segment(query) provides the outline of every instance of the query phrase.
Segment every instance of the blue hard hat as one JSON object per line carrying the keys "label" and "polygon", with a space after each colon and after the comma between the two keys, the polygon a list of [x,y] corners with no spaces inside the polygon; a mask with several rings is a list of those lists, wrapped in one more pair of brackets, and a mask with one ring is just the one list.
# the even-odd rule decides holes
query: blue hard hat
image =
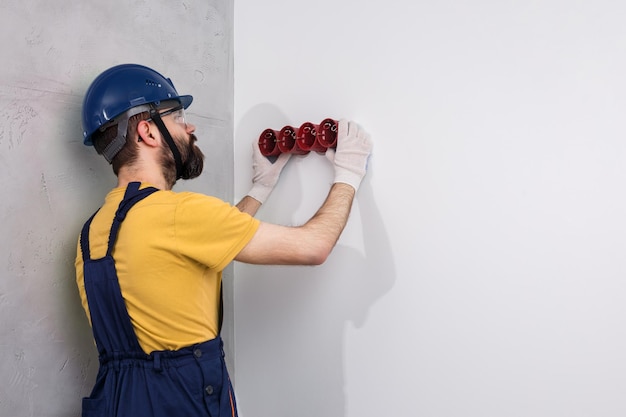
{"label": "blue hard hat", "polygon": [[92,83],[88,89],[84,98],[82,112],[82,121],[84,141],[84,145],[93,146],[91,136],[97,130],[132,108],[140,105],[153,104],[157,106],[163,101],[170,100],[177,100],[186,108],[190,105],[193,99],[192,95],[179,95],[170,79],[147,67],[135,64],[123,64],[112,67],[100,74]]}

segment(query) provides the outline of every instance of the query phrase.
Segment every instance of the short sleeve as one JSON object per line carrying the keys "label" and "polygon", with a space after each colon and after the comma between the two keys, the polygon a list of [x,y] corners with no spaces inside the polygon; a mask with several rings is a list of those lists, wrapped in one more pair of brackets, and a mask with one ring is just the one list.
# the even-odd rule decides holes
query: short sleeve
{"label": "short sleeve", "polygon": [[175,219],[175,233],[176,245],[181,254],[209,267],[219,271],[223,270],[237,255],[253,237],[259,226],[260,222],[249,214],[242,212],[236,207],[214,197],[193,193],[180,193],[180,200],[176,208]]}

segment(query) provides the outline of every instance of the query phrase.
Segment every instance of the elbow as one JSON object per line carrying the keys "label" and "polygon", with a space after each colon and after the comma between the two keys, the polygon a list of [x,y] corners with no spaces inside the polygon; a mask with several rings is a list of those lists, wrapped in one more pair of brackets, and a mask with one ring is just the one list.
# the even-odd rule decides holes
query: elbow
{"label": "elbow", "polygon": [[[314,266],[323,265],[335,247],[337,240],[334,236],[327,236],[323,234],[311,232],[302,233],[292,240],[290,247],[294,249],[291,253],[294,263],[302,265]],[[295,230],[304,232],[305,228],[301,227]]]}
{"label": "elbow", "polygon": [[311,250],[308,254],[307,260],[307,264],[311,266],[317,266],[321,265],[326,262],[327,259],[332,251],[332,247],[318,247]]}

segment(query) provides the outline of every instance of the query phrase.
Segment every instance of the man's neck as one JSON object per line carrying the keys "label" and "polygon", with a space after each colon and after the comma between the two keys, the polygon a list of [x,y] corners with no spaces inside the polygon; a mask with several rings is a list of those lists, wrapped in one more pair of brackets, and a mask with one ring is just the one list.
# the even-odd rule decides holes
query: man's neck
{"label": "man's neck", "polygon": [[118,187],[125,187],[132,182],[136,182],[147,183],[161,190],[170,190],[171,187],[160,172],[156,173],[154,170],[150,171],[146,170],[134,170],[121,168],[118,174]]}

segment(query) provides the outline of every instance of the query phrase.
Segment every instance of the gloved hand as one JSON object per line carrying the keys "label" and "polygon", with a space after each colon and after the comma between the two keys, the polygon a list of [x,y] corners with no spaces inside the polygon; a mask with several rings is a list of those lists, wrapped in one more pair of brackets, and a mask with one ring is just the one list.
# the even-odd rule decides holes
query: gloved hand
{"label": "gloved hand", "polygon": [[258,145],[255,141],[253,144],[253,177],[252,179],[253,185],[248,195],[263,204],[272,191],[278,180],[283,168],[290,158],[291,154],[287,153],[282,153],[276,158],[269,159],[261,153]]}
{"label": "gloved hand", "polygon": [[336,150],[332,149],[327,149],[325,156],[334,164],[335,170],[335,183],[339,182],[351,185],[356,191],[366,173],[368,159],[372,150],[372,143],[370,135],[366,132],[355,122],[341,119],[339,122]]}

